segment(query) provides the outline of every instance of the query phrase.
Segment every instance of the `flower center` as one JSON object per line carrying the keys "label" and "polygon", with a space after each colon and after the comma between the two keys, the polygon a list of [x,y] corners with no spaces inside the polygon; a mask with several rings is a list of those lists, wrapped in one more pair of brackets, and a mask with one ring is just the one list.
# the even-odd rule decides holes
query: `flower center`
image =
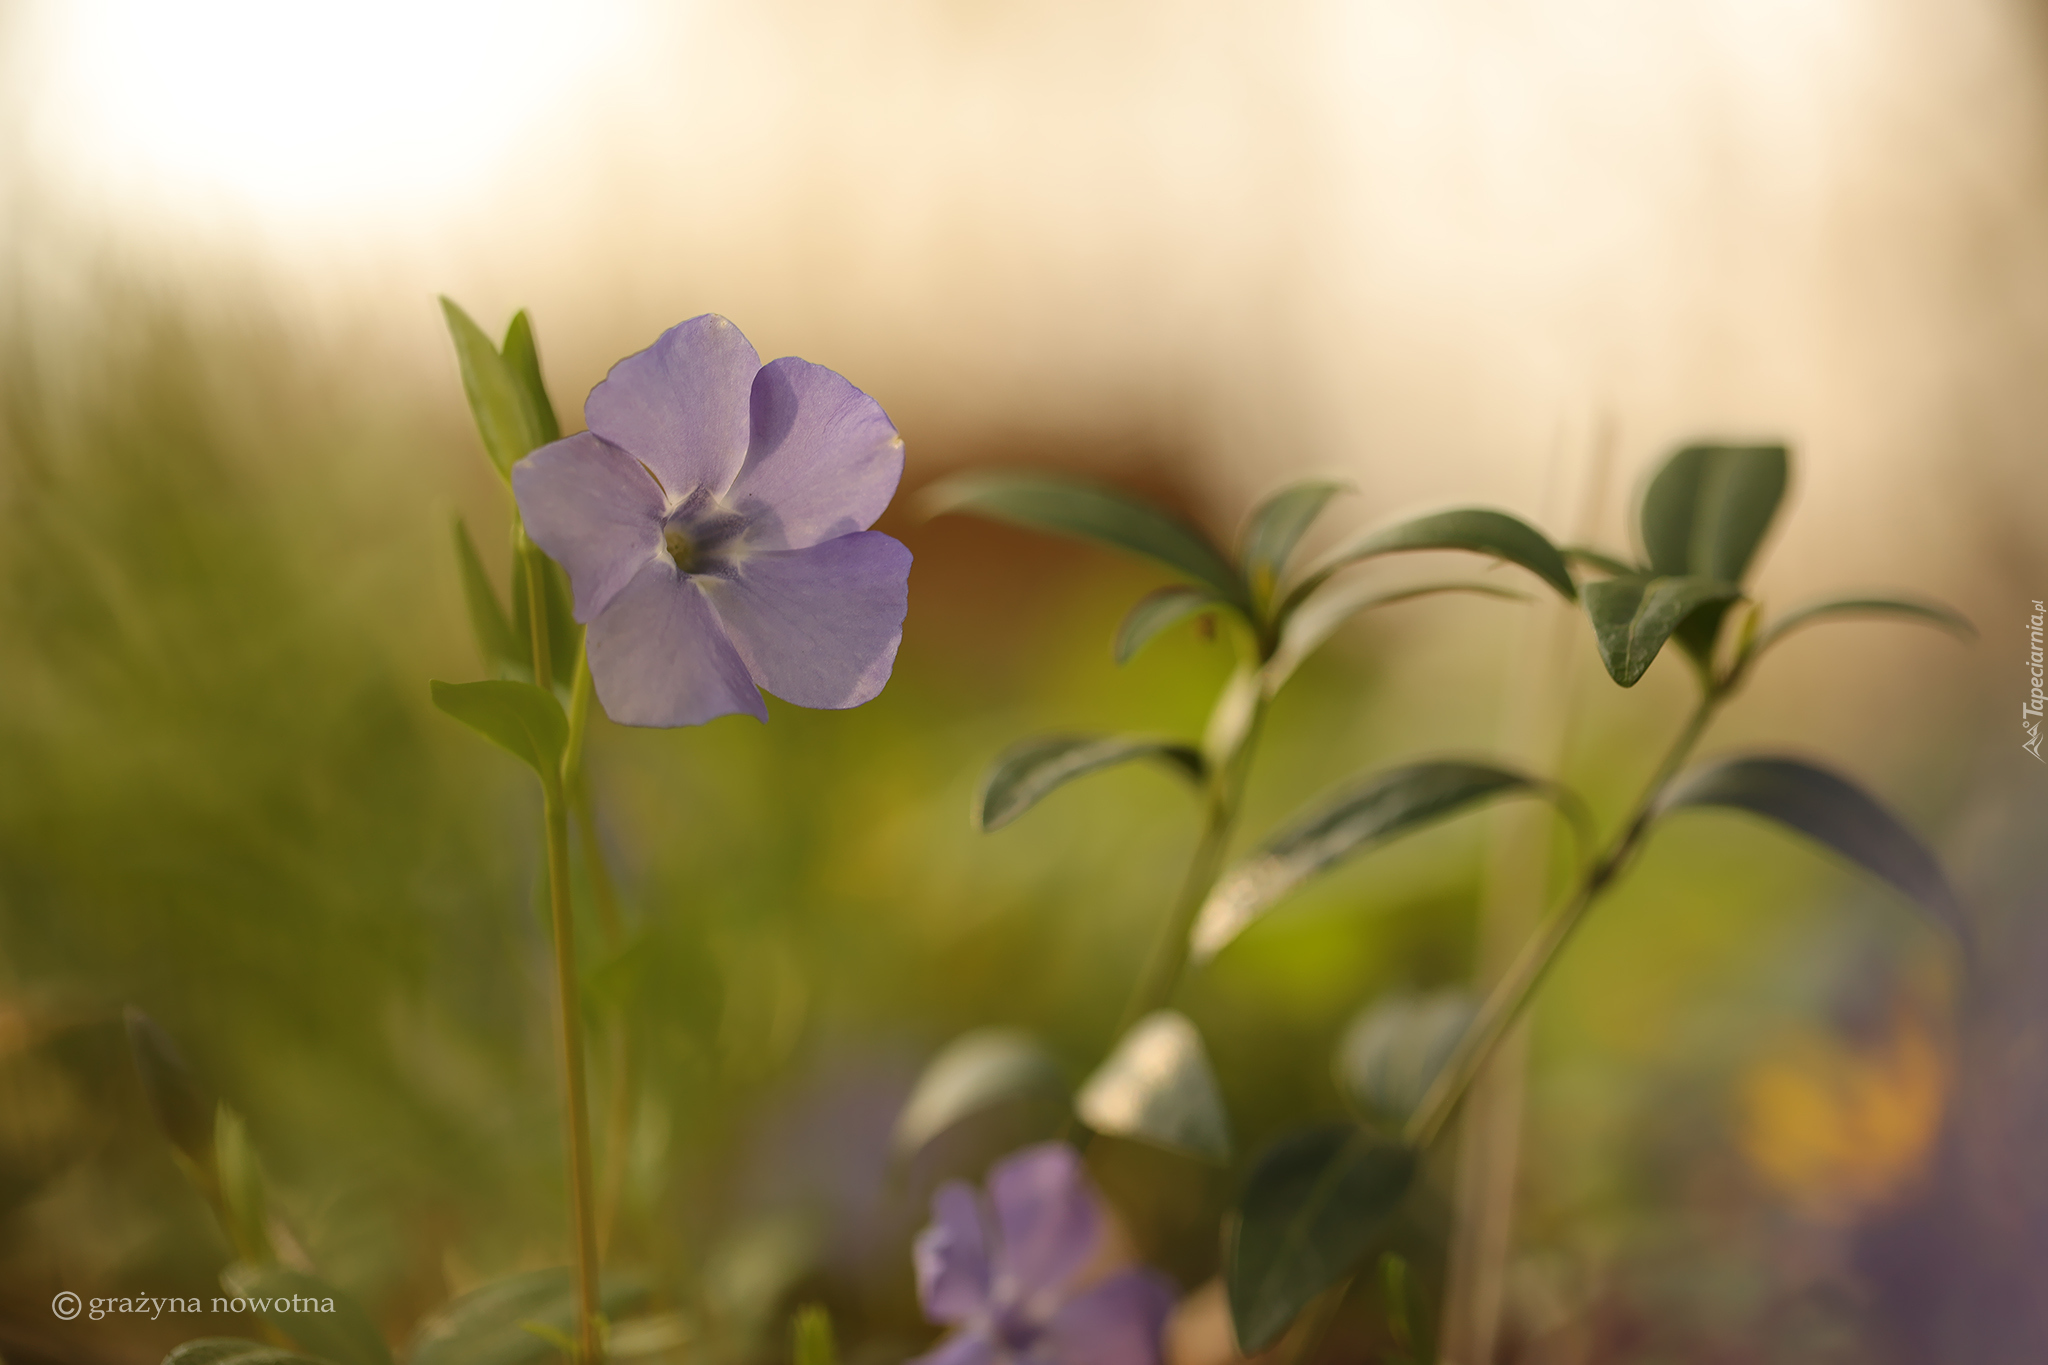
{"label": "flower center", "polygon": [[679,524],[671,522],[663,528],[663,540],[665,548],[678,570],[684,573],[694,572],[697,566],[697,543],[684,527]]}
{"label": "flower center", "polygon": [[669,513],[661,525],[663,546],[678,571],[685,574],[724,574],[742,556],[746,521],[740,515],[719,507],[706,496],[700,496]]}

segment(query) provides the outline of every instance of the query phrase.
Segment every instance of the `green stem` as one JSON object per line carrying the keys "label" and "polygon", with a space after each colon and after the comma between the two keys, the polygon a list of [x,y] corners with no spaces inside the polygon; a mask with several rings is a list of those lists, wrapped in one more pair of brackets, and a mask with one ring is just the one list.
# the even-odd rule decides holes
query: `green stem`
{"label": "green stem", "polygon": [[1163,920],[1116,1032],[1118,1038],[1142,1017],[1168,1005],[1178,988],[1189,956],[1189,938],[1196,919],[1220,873],[1239,812],[1250,761],[1262,723],[1265,701],[1256,700],[1242,736],[1227,754],[1218,757],[1206,787],[1203,825],[1178,895],[1168,916]]}
{"label": "green stem", "polygon": [[[557,978],[558,1032],[565,1084],[565,1120],[569,1194],[576,1253],[579,1365],[600,1365],[603,1355],[599,1326],[598,1255],[584,1051],[578,983],[575,962],[573,906],[567,799],[561,771],[543,777],[549,891]],[[525,571],[535,684],[545,691],[552,691],[551,652],[545,580],[546,558],[522,533],[517,536]]]}
{"label": "green stem", "polygon": [[599,1332],[598,1257],[592,1157],[587,1119],[587,1087],[575,958],[567,812],[560,782],[547,782],[545,807],[550,895],[558,996],[558,1032],[566,1093],[565,1118],[570,1204],[576,1247],[579,1356],[580,1365],[596,1365],[603,1359]]}
{"label": "green stem", "polygon": [[1567,902],[1545,922],[1497,982],[1404,1128],[1403,1140],[1416,1148],[1426,1147],[1440,1132],[1538,988],[1565,943],[1589,909],[1634,854],[1646,832],[1658,798],[1692,750],[1727,693],[1709,681],[1691,717],[1652,775],[1628,818],[1606,850],[1591,863]]}

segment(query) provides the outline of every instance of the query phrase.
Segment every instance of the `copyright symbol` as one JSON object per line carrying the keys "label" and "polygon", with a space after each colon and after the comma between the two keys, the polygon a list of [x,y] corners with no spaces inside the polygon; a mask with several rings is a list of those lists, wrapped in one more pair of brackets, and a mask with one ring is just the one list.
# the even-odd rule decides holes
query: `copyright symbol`
{"label": "copyright symbol", "polygon": [[82,1310],[82,1302],[78,1294],[69,1290],[59,1292],[52,1301],[52,1311],[59,1319],[68,1320],[75,1319]]}

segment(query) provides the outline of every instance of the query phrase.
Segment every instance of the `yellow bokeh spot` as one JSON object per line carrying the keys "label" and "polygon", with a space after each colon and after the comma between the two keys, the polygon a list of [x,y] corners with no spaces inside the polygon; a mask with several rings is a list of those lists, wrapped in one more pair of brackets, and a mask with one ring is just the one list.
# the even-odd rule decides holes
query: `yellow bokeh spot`
{"label": "yellow bokeh spot", "polygon": [[1749,1070],[1740,1083],[1741,1147],[1752,1168],[1809,1216],[1837,1222],[1894,1194],[1921,1169],[1938,1132],[1949,1079],[1941,1052],[1923,1025],[1906,1017],[1877,1046],[1857,1048],[1818,1033],[1800,1034]]}

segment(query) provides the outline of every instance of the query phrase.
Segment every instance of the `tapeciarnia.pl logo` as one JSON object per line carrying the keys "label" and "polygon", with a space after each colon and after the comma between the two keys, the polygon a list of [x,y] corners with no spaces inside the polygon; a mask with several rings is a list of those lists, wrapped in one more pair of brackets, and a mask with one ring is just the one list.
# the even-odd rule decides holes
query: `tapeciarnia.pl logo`
{"label": "tapeciarnia.pl logo", "polygon": [[2030,645],[2028,664],[2031,676],[2031,688],[2028,700],[2023,705],[2022,722],[2027,738],[2022,747],[2039,761],[2044,761],[2041,749],[2044,703],[2048,703],[2048,697],[2044,697],[2044,655],[2043,644],[2044,602],[2034,599],[2029,631]]}

